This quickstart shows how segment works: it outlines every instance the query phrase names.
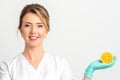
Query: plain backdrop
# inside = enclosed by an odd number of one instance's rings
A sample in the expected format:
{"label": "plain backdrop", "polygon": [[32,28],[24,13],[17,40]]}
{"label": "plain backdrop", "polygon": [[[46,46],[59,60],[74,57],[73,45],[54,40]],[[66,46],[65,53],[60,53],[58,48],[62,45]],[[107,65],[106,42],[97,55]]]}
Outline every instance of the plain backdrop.
{"label": "plain backdrop", "polygon": [[25,5],[31,3],[39,3],[45,6],[48,11],[50,15],[50,22],[51,30],[48,35],[46,39],[45,38],[44,47],[45,51],[51,53],[49,54],[65,57],[66,59],[69,63],[73,72],[73,76],[74,76],[76,80],[82,80],[83,74],[86,67],[93,61],[99,59],[101,54],[106,51],[110,51],[111,52],[118,57],[118,61],[117,62],[112,68],[101,70],[95,71],[94,75],[93,80],[119,80],[120,70],[120,62],[119,64],[120,58],[120,7],[120,1],[118,0],[11,0],[1,0],[0,3],[0,62],[8,58],[16,55],[22,52],[24,48],[24,43],[22,38],[17,28],[18,26],[20,12]]}

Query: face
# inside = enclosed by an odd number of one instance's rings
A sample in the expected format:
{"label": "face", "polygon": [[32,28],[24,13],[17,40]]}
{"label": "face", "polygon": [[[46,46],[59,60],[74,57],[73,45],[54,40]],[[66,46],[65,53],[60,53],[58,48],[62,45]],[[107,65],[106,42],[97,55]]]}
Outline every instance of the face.
{"label": "face", "polygon": [[29,47],[43,46],[42,45],[43,41],[46,36],[48,32],[45,26],[40,18],[35,14],[31,13],[27,13],[23,18],[22,20],[22,24],[21,29],[20,28],[21,34],[22,36],[25,41],[25,45]]}

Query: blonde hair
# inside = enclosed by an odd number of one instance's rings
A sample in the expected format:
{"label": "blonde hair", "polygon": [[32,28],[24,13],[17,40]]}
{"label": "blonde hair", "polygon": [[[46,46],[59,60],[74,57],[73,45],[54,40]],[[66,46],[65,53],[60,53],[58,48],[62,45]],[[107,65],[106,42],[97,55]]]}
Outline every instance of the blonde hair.
{"label": "blonde hair", "polygon": [[43,22],[43,23],[48,31],[50,30],[49,19],[49,15],[47,10],[46,9],[46,8],[39,4],[29,4],[25,6],[21,12],[19,20],[19,24],[18,29],[21,29],[22,21],[22,20],[25,15],[26,14],[30,12],[31,13],[33,13],[37,15]]}

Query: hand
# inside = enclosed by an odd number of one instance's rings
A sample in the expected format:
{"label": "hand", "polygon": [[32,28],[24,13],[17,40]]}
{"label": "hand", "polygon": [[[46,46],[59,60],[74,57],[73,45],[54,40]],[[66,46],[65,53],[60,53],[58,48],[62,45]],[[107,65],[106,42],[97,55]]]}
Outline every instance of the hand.
{"label": "hand", "polygon": [[92,78],[93,76],[94,71],[96,70],[103,69],[111,67],[116,63],[117,59],[116,55],[115,57],[114,55],[114,59],[111,63],[107,64],[103,63],[102,62],[101,60],[97,60],[91,63],[86,69],[84,73],[85,76],[89,78]]}

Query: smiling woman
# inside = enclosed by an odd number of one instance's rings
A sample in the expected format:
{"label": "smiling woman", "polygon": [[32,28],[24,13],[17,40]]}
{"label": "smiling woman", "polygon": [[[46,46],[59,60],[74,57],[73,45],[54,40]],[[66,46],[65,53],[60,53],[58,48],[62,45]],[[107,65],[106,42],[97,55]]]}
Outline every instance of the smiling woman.
{"label": "smiling woman", "polygon": [[33,47],[37,46],[42,47],[42,45],[43,41],[46,36],[48,32],[48,31],[40,18],[35,14],[29,12],[29,13],[26,14],[23,18],[22,25],[20,29],[22,35],[25,41],[26,46],[29,47]]}
{"label": "smiling woman", "polygon": [[[68,63],[64,58],[56,56],[53,56],[44,51],[43,44],[43,42],[47,35],[50,30],[49,23],[49,15],[47,11],[44,7],[39,4],[29,4],[24,7],[21,13],[20,18],[19,26],[18,28],[20,31],[25,43],[25,47],[23,52],[13,58],[8,59],[7,61],[3,61],[3,62],[0,67],[0,80],[73,80],[72,73],[70,67]],[[84,75],[83,80],[91,80],[94,70],[96,70],[106,68],[113,66],[116,61],[116,57],[114,57],[114,59],[111,63],[107,64],[100,63],[102,62],[98,60],[90,64],[86,69]]]}

